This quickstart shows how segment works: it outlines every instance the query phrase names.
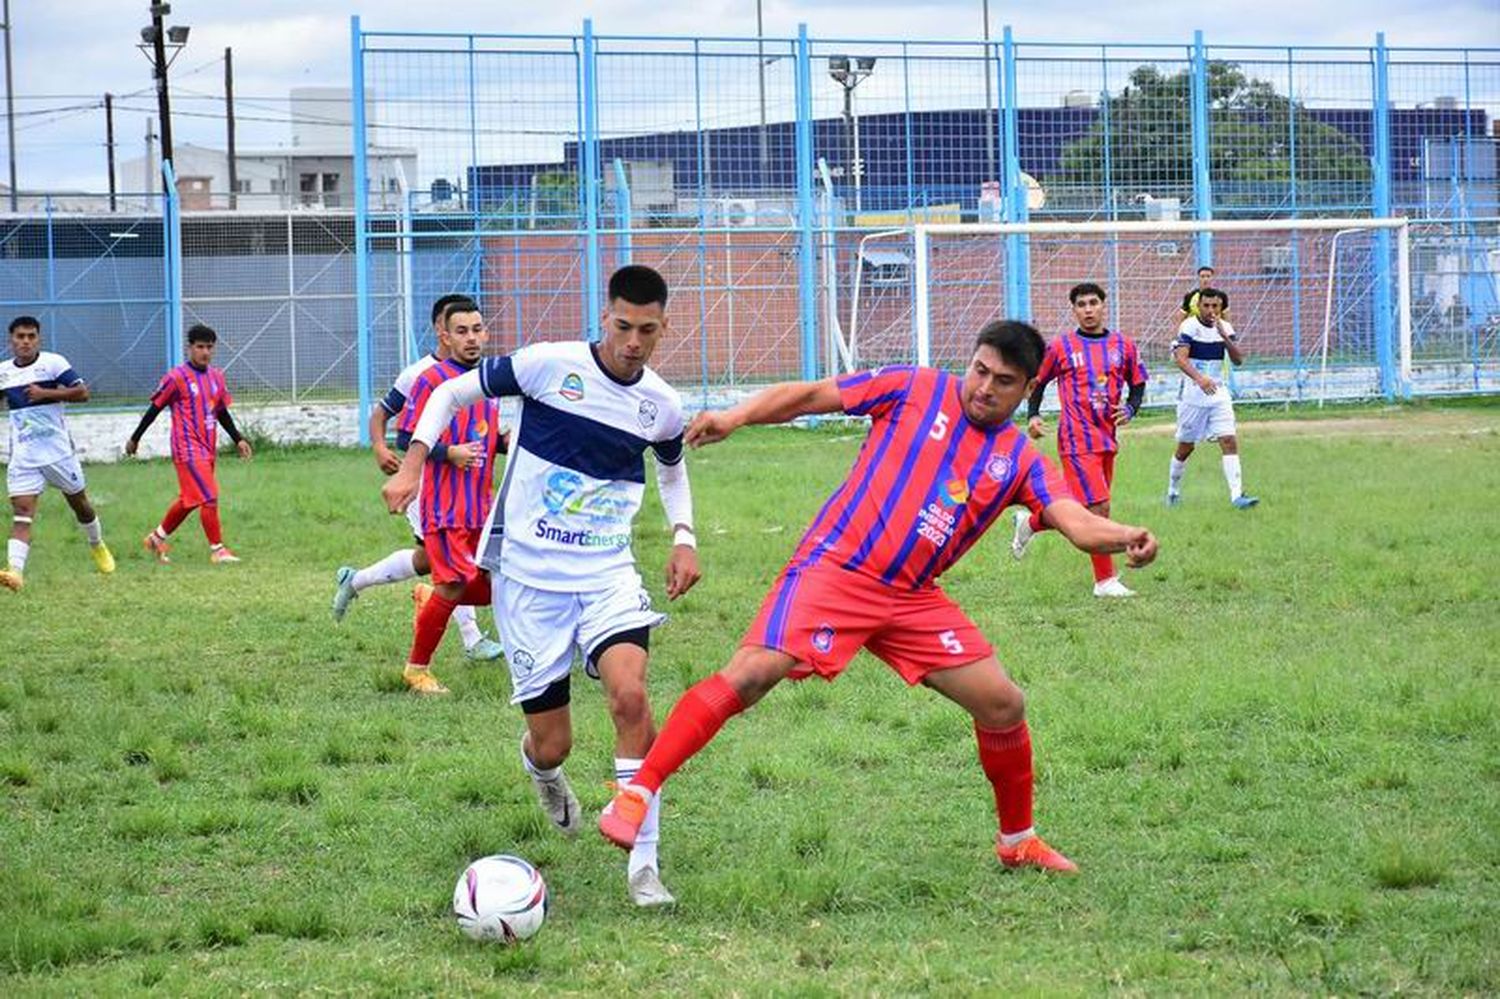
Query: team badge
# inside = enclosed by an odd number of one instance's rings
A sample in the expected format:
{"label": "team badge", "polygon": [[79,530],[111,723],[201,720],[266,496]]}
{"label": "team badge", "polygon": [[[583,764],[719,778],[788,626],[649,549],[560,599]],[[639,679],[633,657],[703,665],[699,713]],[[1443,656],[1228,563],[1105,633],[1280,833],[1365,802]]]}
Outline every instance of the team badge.
{"label": "team badge", "polygon": [[1117,349],[1112,349],[1108,355],[1108,361],[1111,366],[1120,366],[1123,360],[1121,352]]}
{"label": "team badge", "polygon": [[955,479],[948,482],[944,489],[943,498],[949,506],[956,506],[965,503],[970,495],[967,483],[964,479]]}
{"label": "team badge", "polygon": [[474,423],[473,430],[474,439],[479,439],[487,436],[489,430],[487,421],[481,418]]}
{"label": "team badge", "polygon": [[638,417],[640,424],[643,428],[649,428],[653,426],[656,420],[658,413],[658,408],[655,403],[650,400],[642,400],[638,410]]}
{"label": "team badge", "polygon": [[1008,455],[998,454],[992,456],[989,460],[986,467],[986,473],[995,482],[1002,482],[1010,477],[1012,464]]}
{"label": "team badge", "polygon": [[584,399],[584,384],[582,378],[575,372],[571,372],[564,378],[559,389],[559,393],[566,401],[575,402]]}
{"label": "team badge", "polygon": [[536,664],[533,655],[525,650],[518,650],[508,659],[512,674],[520,678],[529,675],[535,668]]}
{"label": "team badge", "polygon": [[811,638],[811,643],[818,652],[826,654],[831,650],[834,641],[835,631],[833,627],[827,624],[822,624],[814,633]]}

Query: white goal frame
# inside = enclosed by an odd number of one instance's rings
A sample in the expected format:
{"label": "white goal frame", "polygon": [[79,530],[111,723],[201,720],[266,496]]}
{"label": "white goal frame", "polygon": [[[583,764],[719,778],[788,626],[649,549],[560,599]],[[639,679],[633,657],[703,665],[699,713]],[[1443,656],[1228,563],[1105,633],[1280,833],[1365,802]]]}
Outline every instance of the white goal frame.
{"label": "white goal frame", "polygon": [[[1409,395],[1412,378],[1412,321],[1410,220],[1405,217],[1384,218],[1351,218],[1224,220],[1047,222],[1005,223],[919,223],[909,228],[913,235],[914,292],[913,319],[917,364],[931,364],[930,261],[932,235],[1053,235],[1072,236],[1095,235],[1159,235],[1215,233],[1297,231],[1324,231],[1338,235],[1350,231],[1393,230],[1396,236],[1399,392]],[[1322,378],[1326,386],[1327,353],[1331,316],[1327,313],[1322,334]],[[1330,253],[1336,252],[1337,238]]]}

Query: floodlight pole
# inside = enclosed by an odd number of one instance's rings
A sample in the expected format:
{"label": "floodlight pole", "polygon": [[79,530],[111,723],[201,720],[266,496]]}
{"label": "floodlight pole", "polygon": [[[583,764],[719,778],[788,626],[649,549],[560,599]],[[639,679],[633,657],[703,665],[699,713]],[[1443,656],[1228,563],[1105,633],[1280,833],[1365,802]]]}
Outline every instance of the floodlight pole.
{"label": "floodlight pole", "polygon": [[14,118],[12,56],[11,42],[12,26],[9,0],[3,0],[3,15],[6,97],[6,109],[8,140],[9,174],[9,190],[10,212],[18,212],[15,123]]}
{"label": "floodlight pole", "polygon": [[170,5],[157,1],[150,5],[152,28],[153,73],[157,94],[160,125],[160,141],[161,159],[164,164],[173,159],[173,148],[167,79],[166,36],[164,17],[170,10]]}

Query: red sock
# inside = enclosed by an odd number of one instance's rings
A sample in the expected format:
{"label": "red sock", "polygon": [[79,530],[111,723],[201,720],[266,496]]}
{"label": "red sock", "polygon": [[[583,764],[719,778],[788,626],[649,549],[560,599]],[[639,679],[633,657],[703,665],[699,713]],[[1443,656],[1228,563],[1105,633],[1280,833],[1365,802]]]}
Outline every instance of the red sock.
{"label": "red sock", "polygon": [[707,745],[729,718],[745,709],[744,704],[734,687],[720,674],[714,674],[690,688],[674,706],[632,782],[655,792],[659,790],[663,782],[690,758]]}
{"label": "red sock", "polygon": [[457,602],[449,600],[434,592],[424,605],[415,622],[413,642],[408,660],[410,664],[422,667],[429,666],[435,650],[440,643]]}
{"label": "red sock", "polygon": [[461,605],[478,606],[484,606],[491,604],[491,586],[489,574],[482,572],[474,578],[468,581],[464,590],[460,595],[456,603]]}
{"label": "red sock", "polygon": [[993,787],[1001,834],[1010,834],[1022,832],[1032,827],[1033,786],[1032,747],[1027,724],[1024,720],[1013,727],[1000,731],[984,729],[975,724],[975,730],[981,766]]}
{"label": "red sock", "polygon": [[1029,518],[1029,523],[1030,529],[1034,532],[1041,532],[1047,529],[1043,521],[1042,515],[1040,511],[1034,511]]}
{"label": "red sock", "polygon": [[1116,572],[1112,555],[1104,554],[1095,554],[1090,556],[1096,583],[1115,577]]}
{"label": "red sock", "polygon": [[208,503],[199,507],[200,519],[201,526],[208,541],[211,546],[217,546],[222,544],[222,530],[217,503]]}
{"label": "red sock", "polygon": [[159,528],[160,532],[166,535],[170,535],[178,528],[188,515],[189,510],[183,507],[179,498],[169,508],[164,517]]}

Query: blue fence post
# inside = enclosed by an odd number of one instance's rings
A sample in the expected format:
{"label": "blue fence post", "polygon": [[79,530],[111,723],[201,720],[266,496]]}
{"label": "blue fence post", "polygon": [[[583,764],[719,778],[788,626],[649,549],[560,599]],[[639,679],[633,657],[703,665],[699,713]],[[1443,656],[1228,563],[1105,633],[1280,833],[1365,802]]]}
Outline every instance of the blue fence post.
{"label": "blue fence post", "polygon": [[[1195,30],[1192,54],[1191,120],[1192,124],[1193,185],[1196,218],[1202,222],[1213,219],[1211,181],[1209,166],[1209,135],[1207,58],[1202,30]],[[1212,266],[1212,234],[1204,231],[1197,233],[1197,267]]]}
{"label": "blue fence post", "polygon": [[[1016,54],[1011,25],[1003,27],[1001,104],[1004,118],[1004,217],[1006,222],[1023,222],[1027,219],[1026,190],[1021,178],[1019,141]],[[1029,255],[1029,241],[1019,233],[1006,236],[1006,314],[1012,318],[1026,320],[1031,317]]]}
{"label": "blue fence post", "polygon": [[585,225],[585,278],[584,339],[597,340],[596,324],[602,312],[600,247],[599,238],[600,178],[598,140],[597,49],[591,18],[583,21],[583,87],[584,125],[582,170],[583,174]]}
{"label": "blue fence post", "polygon": [[632,197],[627,174],[622,159],[615,157],[612,164],[616,182],[616,227],[619,231],[617,238],[617,258],[618,266],[625,266],[631,263],[633,252],[631,229],[632,219]]}
{"label": "blue fence post", "polygon": [[360,17],[356,15],[351,17],[351,76],[354,161],[355,257],[354,271],[356,304],[357,380],[359,407],[357,420],[359,441],[362,448],[371,445],[367,423],[372,397],[372,345],[369,294],[369,229],[365,92]]}
{"label": "blue fence post", "polygon": [[483,297],[485,262],[485,246],[481,224],[481,207],[475,193],[479,170],[477,102],[476,59],[475,37],[471,33],[467,38],[467,83],[469,114],[469,137],[470,155],[466,181],[474,243],[472,255],[470,280],[471,298],[484,307]]}
{"label": "blue fence post", "polygon": [[167,342],[169,366],[174,366],[183,360],[182,265],[182,248],[179,199],[175,171],[168,159],[162,163],[164,186],[164,256],[166,292]]}
{"label": "blue fence post", "polygon": [[[1390,107],[1388,84],[1388,53],[1383,32],[1377,33],[1373,59],[1373,91],[1372,214],[1377,217],[1392,216]],[[1392,311],[1392,239],[1390,229],[1379,229],[1375,236],[1374,332],[1381,391],[1387,399],[1393,399],[1396,391],[1396,376],[1393,347],[1394,325]]]}
{"label": "blue fence post", "polygon": [[813,189],[813,165],[812,103],[810,49],[806,24],[799,24],[796,52],[796,173],[799,233],[798,254],[798,272],[800,323],[802,338],[802,376],[804,380],[815,380],[818,375],[818,344],[816,311],[815,224]]}

